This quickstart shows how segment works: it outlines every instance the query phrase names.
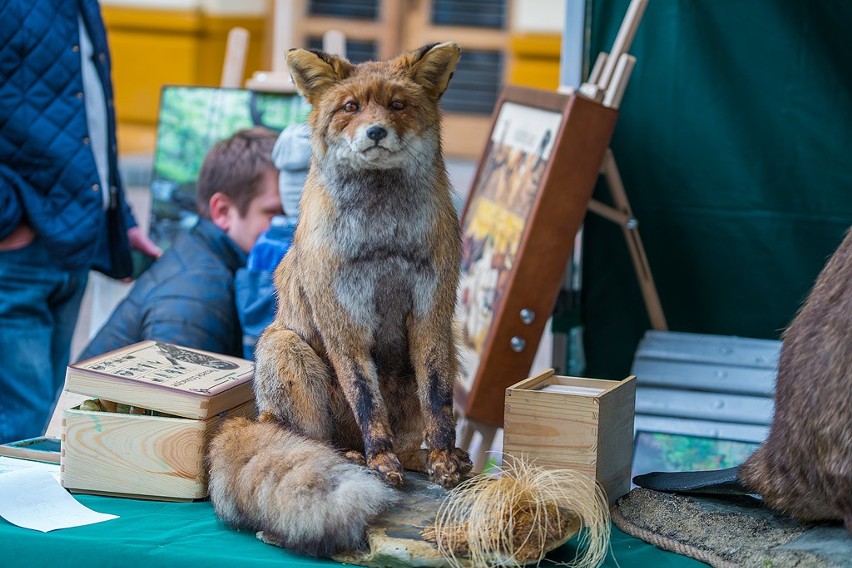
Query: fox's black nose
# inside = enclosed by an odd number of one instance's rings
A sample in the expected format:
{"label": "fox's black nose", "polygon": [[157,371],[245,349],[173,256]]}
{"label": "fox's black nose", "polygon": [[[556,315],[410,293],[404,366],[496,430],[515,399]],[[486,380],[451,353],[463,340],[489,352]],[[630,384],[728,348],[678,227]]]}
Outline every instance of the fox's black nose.
{"label": "fox's black nose", "polygon": [[366,133],[367,137],[377,142],[378,142],[387,136],[387,130],[379,126],[372,126],[367,129]]}

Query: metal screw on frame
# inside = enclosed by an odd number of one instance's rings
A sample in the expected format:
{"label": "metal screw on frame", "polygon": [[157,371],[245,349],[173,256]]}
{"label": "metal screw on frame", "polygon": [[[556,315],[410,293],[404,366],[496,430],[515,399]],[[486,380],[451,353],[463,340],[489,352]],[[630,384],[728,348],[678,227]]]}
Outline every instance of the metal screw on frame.
{"label": "metal screw on frame", "polygon": [[524,350],[526,346],[526,341],[522,338],[518,336],[513,336],[510,341],[510,346],[512,350],[516,352],[520,352]]}
{"label": "metal screw on frame", "polygon": [[536,314],[533,310],[526,308],[521,309],[519,314],[521,320],[525,325],[529,325],[535,321]]}

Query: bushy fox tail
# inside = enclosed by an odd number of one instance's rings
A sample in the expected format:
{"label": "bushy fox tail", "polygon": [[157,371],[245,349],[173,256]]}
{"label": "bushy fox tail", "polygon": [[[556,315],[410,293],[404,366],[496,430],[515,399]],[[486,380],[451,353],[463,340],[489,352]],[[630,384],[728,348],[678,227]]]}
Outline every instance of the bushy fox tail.
{"label": "bushy fox tail", "polygon": [[349,461],[330,447],[290,431],[280,424],[269,421],[255,422],[242,418],[230,418],[211,441],[208,457],[210,498],[218,517],[236,528],[263,532],[257,536],[267,542],[295,551],[318,556],[329,556],[339,552],[363,548],[366,525],[397,500],[397,494],[364,468]]}

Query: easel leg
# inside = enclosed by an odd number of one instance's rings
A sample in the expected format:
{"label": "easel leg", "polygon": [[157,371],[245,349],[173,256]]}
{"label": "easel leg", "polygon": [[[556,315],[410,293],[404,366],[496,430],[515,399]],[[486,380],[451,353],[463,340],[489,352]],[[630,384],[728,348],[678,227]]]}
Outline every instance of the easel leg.
{"label": "easel leg", "polygon": [[225,56],[220,82],[220,88],[240,88],[242,84],[250,36],[249,32],[245,28],[239,27],[234,27],[228,32]]}
{"label": "easel leg", "polygon": [[[496,427],[482,424],[464,417],[459,419],[458,435],[458,447],[459,447],[471,453],[471,457],[473,464],[472,472],[477,473],[481,473],[487,461],[489,451],[493,444],[497,429]],[[480,437],[479,443],[473,448],[473,438],[475,433],[479,433]]]}
{"label": "easel leg", "polygon": [[457,442],[458,447],[468,451],[472,441],[474,430],[469,420],[462,416],[458,417]]}
{"label": "easel leg", "polygon": [[626,242],[637,276],[652,328],[659,331],[667,331],[668,327],[641,239],[638,232],[638,222],[633,215],[612,151],[608,149],[605,155],[601,168],[602,173],[612,196],[615,207],[611,207],[594,200],[590,201],[588,209],[618,224],[622,227]]}
{"label": "easel leg", "polygon": [[477,452],[472,458],[473,466],[471,471],[478,473],[482,472],[487,460],[496,434],[497,428],[495,427],[478,424],[477,428],[480,434],[480,443]]}

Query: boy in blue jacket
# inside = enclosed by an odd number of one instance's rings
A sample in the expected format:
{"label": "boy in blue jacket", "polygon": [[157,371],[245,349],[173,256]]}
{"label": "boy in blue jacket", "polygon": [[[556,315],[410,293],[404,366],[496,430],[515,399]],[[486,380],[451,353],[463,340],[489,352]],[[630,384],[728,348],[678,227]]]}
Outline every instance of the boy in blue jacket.
{"label": "boy in blue jacket", "polygon": [[288,126],[280,135],[273,150],[273,160],[279,171],[279,191],[285,214],[273,219],[268,231],[261,235],[249,255],[246,267],[237,271],[235,282],[237,309],[243,333],[243,357],[253,359],[255,344],[260,335],[273,318],[276,310],[276,299],[273,281],[273,272],[290,247],[298,218],[299,204],[311,157],[310,134],[306,123]]}

